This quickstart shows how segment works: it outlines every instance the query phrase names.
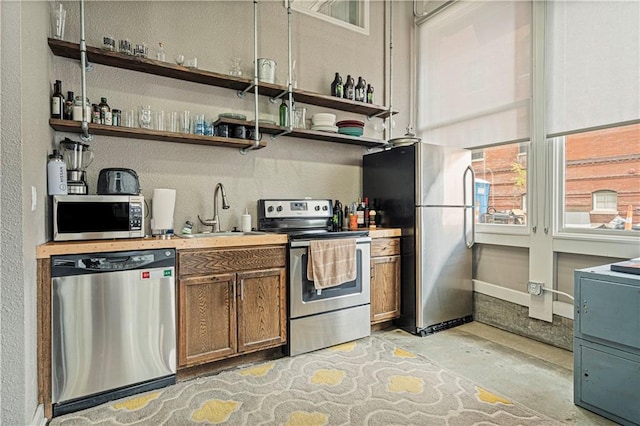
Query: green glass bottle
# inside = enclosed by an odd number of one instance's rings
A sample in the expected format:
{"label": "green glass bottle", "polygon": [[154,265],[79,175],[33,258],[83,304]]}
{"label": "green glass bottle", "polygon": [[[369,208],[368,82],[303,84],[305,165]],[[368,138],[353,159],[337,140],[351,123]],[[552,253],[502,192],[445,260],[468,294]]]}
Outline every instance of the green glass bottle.
{"label": "green glass bottle", "polygon": [[285,99],[282,99],[282,102],[279,108],[279,125],[283,127],[288,127],[288,120],[289,116],[288,111],[288,107],[285,101]]}

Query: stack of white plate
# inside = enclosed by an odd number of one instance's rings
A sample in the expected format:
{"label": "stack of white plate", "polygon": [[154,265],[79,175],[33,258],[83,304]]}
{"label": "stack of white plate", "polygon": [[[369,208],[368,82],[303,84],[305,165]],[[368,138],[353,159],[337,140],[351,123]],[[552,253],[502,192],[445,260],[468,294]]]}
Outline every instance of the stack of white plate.
{"label": "stack of white plate", "polygon": [[336,119],[336,115],[329,113],[317,113],[312,116],[312,125],[311,130],[330,132],[337,133],[339,128],[335,125]]}

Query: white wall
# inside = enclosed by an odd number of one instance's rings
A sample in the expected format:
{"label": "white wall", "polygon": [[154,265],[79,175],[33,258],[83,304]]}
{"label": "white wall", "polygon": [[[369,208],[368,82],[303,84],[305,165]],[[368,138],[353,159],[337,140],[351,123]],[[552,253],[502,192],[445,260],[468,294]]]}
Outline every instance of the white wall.
{"label": "white wall", "polygon": [[[49,18],[47,2],[1,2],[2,66],[2,169],[0,177],[2,221],[0,285],[2,309],[0,325],[0,393],[2,397],[0,424],[27,424],[34,416],[37,404],[36,331],[36,275],[35,246],[45,241],[43,218],[45,214],[46,195],[45,166],[52,133],[47,126],[48,114],[48,81],[49,57],[43,41],[48,34]],[[31,186],[36,188],[36,209],[31,211]]]}

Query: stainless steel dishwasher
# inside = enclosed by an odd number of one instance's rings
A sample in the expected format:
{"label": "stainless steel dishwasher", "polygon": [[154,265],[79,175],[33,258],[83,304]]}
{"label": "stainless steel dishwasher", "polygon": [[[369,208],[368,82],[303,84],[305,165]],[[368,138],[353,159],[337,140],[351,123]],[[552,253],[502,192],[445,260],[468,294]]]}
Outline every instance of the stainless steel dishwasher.
{"label": "stainless steel dishwasher", "polygon": [[174,249],[55,256],[51,257],[52,295],[52,399],[55,416],[94,406],[115,399],[175,383],[176,363],[176,329],[175,264],[176,254]]}

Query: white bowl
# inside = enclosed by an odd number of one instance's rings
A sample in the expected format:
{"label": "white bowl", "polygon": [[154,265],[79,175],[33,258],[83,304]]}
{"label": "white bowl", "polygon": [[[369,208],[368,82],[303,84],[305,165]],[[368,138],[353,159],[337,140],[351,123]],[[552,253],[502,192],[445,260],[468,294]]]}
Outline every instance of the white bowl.
{"label": "white bowl", "polygon": [[312,123],[315,125],[332,126],[334,125],[336,120],[336,116],[335,114],[327,113],[317,113],[312,116]]}

